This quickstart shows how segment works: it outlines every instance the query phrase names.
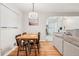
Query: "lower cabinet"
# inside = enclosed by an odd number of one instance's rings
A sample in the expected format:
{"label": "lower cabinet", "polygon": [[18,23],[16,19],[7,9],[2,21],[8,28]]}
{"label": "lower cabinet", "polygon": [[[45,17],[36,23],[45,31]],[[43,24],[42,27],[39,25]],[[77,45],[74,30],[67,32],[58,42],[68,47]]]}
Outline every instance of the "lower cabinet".
{"label": "lower cabinet", "polygon": [[63,54],[63,38],[56,36],[54,36],[53,41],[54,45],[61,54]]}
{"label": "lower cabinet", "polygon": [[72,44],[65,41],[64,42],[64,56],[79,56],[79,47],[76,46]]}
{"label": "lower cabinet", "polygon": [[1,55],[1,49],[0,51],[0,57]]}
{"label": "lower cabinet", "polygon": [[[71,43],[64,40],[63,36],[55,35],[54,34],[53,41],[54,45],[56,48],[61,54],[61,55],[68,56],[79,56],[79,46],[76,45]],[[77,43],[78,43],[78,42],[77,41]]]}

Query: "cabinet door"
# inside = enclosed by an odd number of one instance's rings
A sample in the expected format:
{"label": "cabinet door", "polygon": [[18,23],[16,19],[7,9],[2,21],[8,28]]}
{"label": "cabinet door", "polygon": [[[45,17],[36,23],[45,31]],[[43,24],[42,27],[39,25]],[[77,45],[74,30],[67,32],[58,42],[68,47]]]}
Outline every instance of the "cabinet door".
{"label": "cabinet door", "polygon": [[79,47],[72,44],[65,41],[64,42],[64,56],[79,56]]}
{"label": "cabinet door", "polygon": [[53,37],[53,41],[55,48],[56,46],[56,44],[57,40],[56,42],[57,39],[55,35]]}
{"label": "cabinet door", "polygon": [[57,41],[57,48],[61,54],[62,52],[62,38],[58,38]]}
{"label": "cabinet door", "polygon": [[63,39],[59,37],[57,37],[55,36],[53,40],[54,40],[54,44],[56,48],[57,48],[60,53],[63,53],[63,49],[62,45],[64,45],[62,43]]}

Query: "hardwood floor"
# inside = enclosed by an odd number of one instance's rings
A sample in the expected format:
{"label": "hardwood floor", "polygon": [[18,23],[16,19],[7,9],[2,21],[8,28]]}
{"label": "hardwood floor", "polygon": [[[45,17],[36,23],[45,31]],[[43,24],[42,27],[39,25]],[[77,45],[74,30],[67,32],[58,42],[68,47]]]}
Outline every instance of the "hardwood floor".
{"label": "hardwood floor", "polygon": [[[37,56],[61,56],[59,52],[54,48],[51,42],[45,41],[41,41],[40,44],[40,53],[38,54],[37,52]],[[17,47],[15,50],[11,52],[8,56],[17,56]],[[19,56],[20,55],[21,56],[25,56],[25,52],[24,51],[20,52]],[[32,51],[30,55],[27,56],[35,56],[35,52]]]}

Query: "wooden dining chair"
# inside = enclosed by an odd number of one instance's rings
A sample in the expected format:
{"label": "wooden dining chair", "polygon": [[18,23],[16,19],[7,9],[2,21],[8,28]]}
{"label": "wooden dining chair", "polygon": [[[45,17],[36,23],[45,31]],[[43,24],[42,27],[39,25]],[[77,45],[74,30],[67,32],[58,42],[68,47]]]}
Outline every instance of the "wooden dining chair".
{"label": "wooden dining chair", "polygon": [[[38,40],[35,41],[33,41],[29,43],[31,44],[31,47],[36,46],[36,48],[33,49],[37,49],[39,54],[39,49],[40,49],[40,32],[38,32]],[[30,48],[30,53],[32,48]],[[35,53],[36,53],[36,50],[35,50]],[[36,54],[35,55],[36,55]]]}
{"label": "wooden dining chair", "polygon": [[24,35],[28,33],[24,32],[21,34]]}
{"label": "wooden dining chair", "polygon": [[25,52],[27,56],[27,44],[25,44],[25,42],[23,40],[19,39],[16,38],[19,36],[21,36],[21,34],[17,35],[15,37],[18,48],[17,55],[18,56],[20,51],[25,51]]}
{"label": "wooden dining chair", "polygon": [[40,32],[38,32],[38,40],[36,40],[37,50],[38,48],[38,52],[39,54],[40,42]]}
{"label": "wooden dining chair", "polygon": [[[26,35],[27,33],[28,32],[23,32],[22,35]],[[25,41],[24,44],[28,44],[28,41]]]}

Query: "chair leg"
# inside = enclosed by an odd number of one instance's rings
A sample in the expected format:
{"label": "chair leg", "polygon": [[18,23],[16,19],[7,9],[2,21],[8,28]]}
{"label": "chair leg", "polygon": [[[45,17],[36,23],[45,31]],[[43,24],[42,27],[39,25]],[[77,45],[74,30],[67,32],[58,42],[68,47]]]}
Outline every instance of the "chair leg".
{"label": "chair leg", "polygon": [[39,52],[39,50],[40,44],[37,44],[38,54]]}
{"label": "chair leg", "polygon": [[18,46],[17,55],[18,57],[19,54],[19,48]]}
{"label": "chair leg", "polygon": [[27,46],[25,46],[25,51],[27,57]]}
{"label": "chair leg", "polygon": [[36,46],[35,48],[36,45],[34,41],[33,47],[35,51],[35,57],[37,55],[36,52]]}
{"label": "chair leg", "polygon": [[32,45],[30,45],[29,54],[31,54],[31,53],[32,47],[31,49]]}
{"label": "chair leg", "polygon": [[35,47],[35,56],[37,56],[36,49]]}

